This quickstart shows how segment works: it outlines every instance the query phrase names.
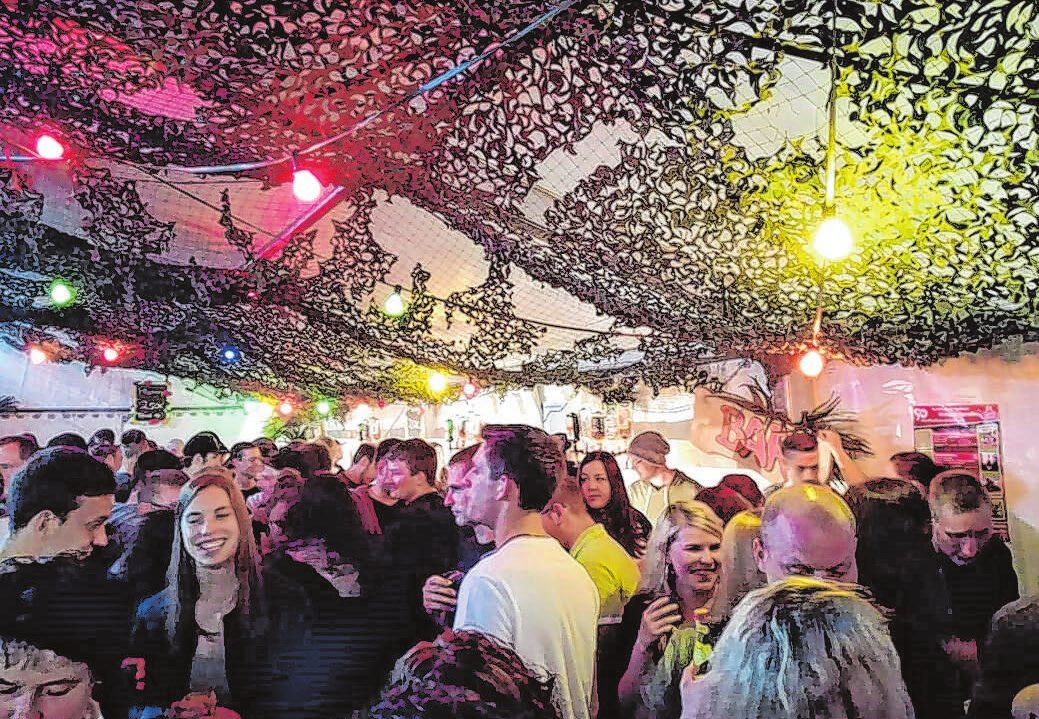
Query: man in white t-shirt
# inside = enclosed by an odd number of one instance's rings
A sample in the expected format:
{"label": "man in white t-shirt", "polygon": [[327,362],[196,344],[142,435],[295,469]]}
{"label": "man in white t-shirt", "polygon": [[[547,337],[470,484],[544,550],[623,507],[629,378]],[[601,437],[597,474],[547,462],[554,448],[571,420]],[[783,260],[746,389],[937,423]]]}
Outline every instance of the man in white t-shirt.
{"label": "man in white t-shirt", "polygon": [[494,530],[497,549],[482,559],[462,580],[453,629],[479,631],[512,647],[531,669],[551,675],[555,681],[553,697],[563,719],[590,719],[594,714],[593,699],[599,595],[587,572],[543,529],[541,513],[553,495],[566,464],[555,441],[543,431],[523,425],[489,425],[483,429],[483,443],[475,455],[473,471],[449,481],[446,505],[450,507],[458,524],[486,525]]}

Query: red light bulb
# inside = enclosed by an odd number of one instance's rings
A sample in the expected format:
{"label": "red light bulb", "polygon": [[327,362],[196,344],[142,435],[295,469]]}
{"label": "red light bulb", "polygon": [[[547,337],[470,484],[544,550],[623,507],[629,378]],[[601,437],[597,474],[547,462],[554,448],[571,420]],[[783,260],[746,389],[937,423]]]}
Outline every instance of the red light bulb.
{"label": "red light bulb", "polygon": [[64,153],[64,149],[61,143],[53,137],[44,133],[36,140],[36,152],[41,158],[51,160],[61,159]]}

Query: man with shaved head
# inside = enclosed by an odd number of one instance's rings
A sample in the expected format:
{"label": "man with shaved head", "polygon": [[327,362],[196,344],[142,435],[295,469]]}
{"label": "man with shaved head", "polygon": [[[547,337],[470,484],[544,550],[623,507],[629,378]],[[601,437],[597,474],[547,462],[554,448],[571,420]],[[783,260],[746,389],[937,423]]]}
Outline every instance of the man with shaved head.
{"label": "man with shaved head", "polygon": [[856,524],[854,516],[848,506],[838,494],[823,486],[812,484],[800,484],[778,490],[770,496],[765,505],[762,517],[761,537],[755,540],[755,552],[757,564],[770,583],[790,576],[806,576],[855,583],[858,577],[855,555],[856,549]]}

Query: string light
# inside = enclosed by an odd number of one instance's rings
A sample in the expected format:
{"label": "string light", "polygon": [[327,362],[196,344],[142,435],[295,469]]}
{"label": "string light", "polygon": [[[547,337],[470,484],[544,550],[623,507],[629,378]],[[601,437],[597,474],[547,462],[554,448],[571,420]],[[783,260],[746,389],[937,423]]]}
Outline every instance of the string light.
{"label": "string light", "polygon": [[327,400],[321,400],[316,404],[315,409],[318,415],[325,416],[329,415],[331,413],[332,409],[331,403]]}
{"label": "string light", "polygon": [[405,313],[406,306],[401,295],[401,289],[398,285],[392,294],[386,300],[384,306],[385,312],[392,317],[398,317]]}
{"label": "string light", "polygon": [[35,365],[39,365],[48,361],[50,357],[47,352],[38,347],[32,347],[29,351],[29,358],[31,363]]}
{"label": "string light", "polygon": [[224,363],[231,364],[240,360],[241,354],[239,350],[235,347],[227,345],[220,351],[220,358]]}
{"label": "string light", "polygon": [[284,417],[288,417],[294,412],[295,408],[294,404],[290,401],[287,400],[280,402],[277,409],[279,414]]}
{"label": "string light", "polygon": [[479,392],[479,386],[472,380],[470,379],[463,385],[462,392],[466,398],[471,399],[475,398]]}
{"label": "string light", "polygon": [[49,294],[52,304],[58,307],[64,307],[72,303],[75,297],[75,291],[67,284],[61,280],[55,280],[49,289]]}
{"label": "string light", "polygon": [[813,245],[816,252],[828,260],[837,261],[844,259],[852,252],[854,241],[850,231],[843,221],[834,216],[826,219],[821,223],[816,233]]}
{"label": "string light", "polygon": [[439,372],[432,372],[428,379],[428,388],[435,394],[439,394],[445,391],[447,387],[448,381],[446,376]]}
{"label": "string light", "polygon": [[114,363],[118,361],[121,355],[118,349],[114,347],[105,347],[102,352],[102,356],[105,361],[109,363]]}
{"label": "string light", "polygon": [[64,153],[64,149],[61,143],[49,134],[44,134],[39,136],[36,142],[36,153],[40,158],[48,160],[57,160],[62,158]]}
{"label": "string light", "polygon": [[293,192],[298,200],[309,203],[313,202],[319,198],[323,190],[322,185],[315,175],[308,170],[300,170],[298,169],[293,172]]}
{"label": "string light", "polygon": [[811,349],[802,356],[799,361],[799,368],[803,375],[809,378],[817,378],[822,372],[825,365],[825,359],[822,353],[816,349]]}

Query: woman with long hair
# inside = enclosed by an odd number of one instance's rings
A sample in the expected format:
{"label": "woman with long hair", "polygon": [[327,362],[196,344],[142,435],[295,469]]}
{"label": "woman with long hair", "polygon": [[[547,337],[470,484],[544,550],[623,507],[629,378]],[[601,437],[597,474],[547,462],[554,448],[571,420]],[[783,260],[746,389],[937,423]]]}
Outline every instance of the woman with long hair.
{"label": "woman with long hair", "polygon": [[603,524],[608,534],[612,537],[633,557],[637,559],[644,556],[652,527],[648,519],[630,504],[620,468],[614,456],[610,452],[592,451],[585,456],[579,468],[578,473],[582,494],[592,517],[596,522]]}
{"label": "woman with long hair", "polygon": [[721,521],[707,505],[693,501],[672,505],[662,516],[651,536],[639,592],[627,605],[621,627],[621,657],[628,647],[630,660],[618,686],[620,705],[626,716],[678,719],[681,710],[679,686],[682,671],[690,664],[702,665],[708,660],[711,645],[721,628],[712,615],[713,601],[719,578],[719,555],[723,529]]}
{"label": "woman with long hair", "polygon": [[713,615],[723,620],[728,618],[737,604],[751,591],[766,585],[766,577],[757,565],[754,549],[754,542],[761,537],[761,513],[756,510],[748,510],[737,513],[725,526],[720,547],[719,561],[721,565],[720,578],[714,602]]}
{"label": "woman with long hair", "polygon": [[914,713],[899,670],[899,661],[881,615],[856,586],[794,576],[750,593],[736,608],[711,657],[711,671],[698,678],[688,671],[682,687],[683,719],[803,719],[810,716],[819,719],[913,719]]}
{"label": "woman with long hair", "polygon": [[[188,696],[214,694],[220,704],[250,718],[256,715],[250,708],[271,669],[268,647],[275,642],[272,627],[283,624],[271,615],[272,604],[264,600],[259,561],[244,497],[228,473],[204,471],[183,485],[177,505],[173,550],[167,575],[167,588],[142,602],[137,612],[132,640],[142,705],[166,708]],[[291,608],[299,612],[305,599]]]}

